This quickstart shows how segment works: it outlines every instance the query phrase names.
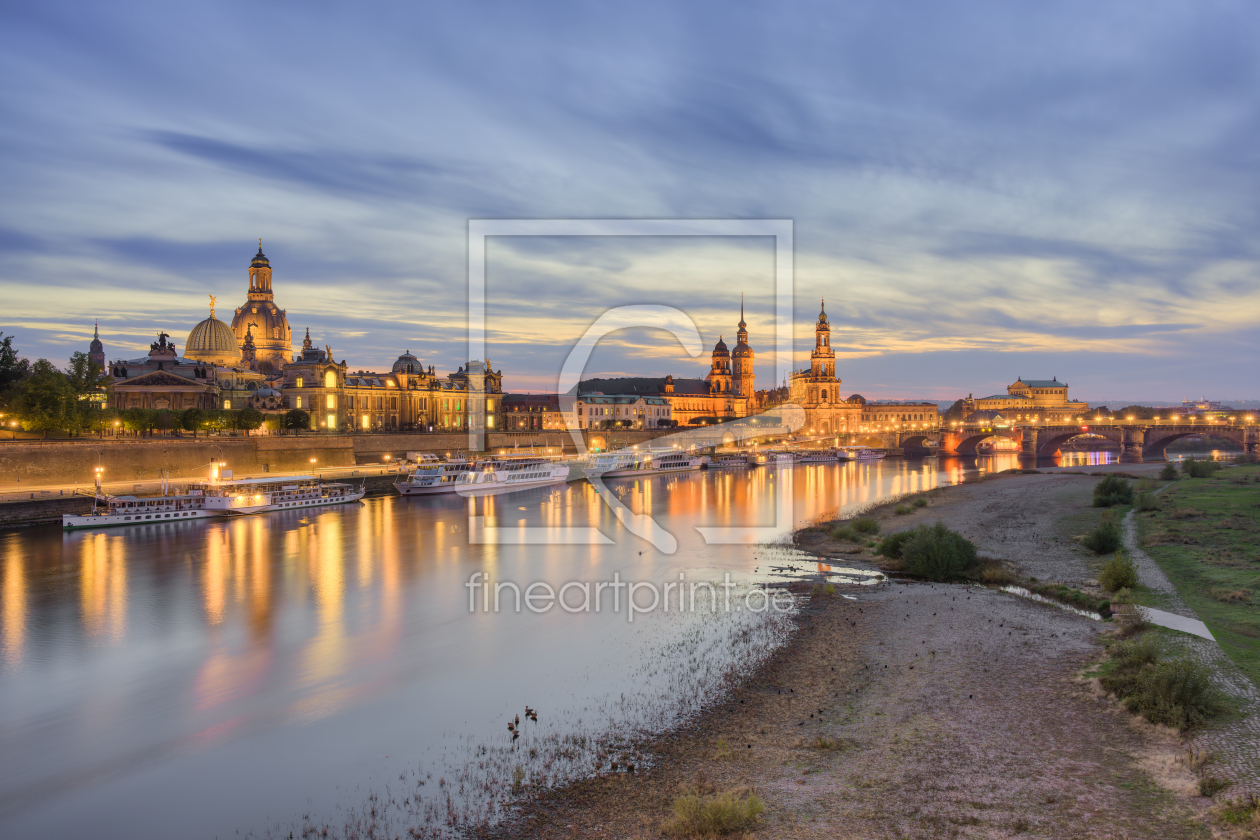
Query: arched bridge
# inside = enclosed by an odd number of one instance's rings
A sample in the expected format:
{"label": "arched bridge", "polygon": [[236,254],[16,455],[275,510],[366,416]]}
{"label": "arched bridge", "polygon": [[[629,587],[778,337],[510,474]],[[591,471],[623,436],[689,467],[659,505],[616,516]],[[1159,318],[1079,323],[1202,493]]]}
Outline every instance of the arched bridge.
{"label": "arched bridge", "polygon": [[1007,438],[1019,444],[1021,456],[1044,458],[1057,454],[1062,446],[1072,439],[1085,436],[1104,438],[1117,445],[1128,459],[1165,459],[1167,446],[1174,441],[1187,436],[1206,435],[1235,442],[1244,452],[1260,453],[1260,428],[1255,424],[1125,422],[1108,424],[1062,425],[1025,425],[1009,427],[957,427],[933,431],[921,430],[887,433],[887,444],[910,450],[929,447],[929,442],[937,443],[936,450],[943,454],[974,455],[981,441],[992,438]]}

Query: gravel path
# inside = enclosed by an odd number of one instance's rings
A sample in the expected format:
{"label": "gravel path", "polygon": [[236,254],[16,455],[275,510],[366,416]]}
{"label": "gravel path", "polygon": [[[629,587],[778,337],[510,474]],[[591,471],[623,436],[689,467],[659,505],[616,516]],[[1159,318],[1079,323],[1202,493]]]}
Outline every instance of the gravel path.
{"label": "gravel path", "polygon": [[[1212,764],[1205,772],[1230,783],[1217,797],[1223,799],[1231,799],[1249,795],[1260,795],[1260,691],[1223,651],[1218,643],[1179,632],[1173,636],[1174,642],[1188,654],[1211,667],[1213,681],[1238,707],[1238,713],[1202,729],[1189,740],[1188,746],[1197,752],[1212,752]],[[1164,596],[1161,608],[1182,616],[1199,619],[1197,613],[1185,604],[1163,571],[1139,544],[1134,512],[1130,511],[1123,521],[1125,547],[1137,564],[1140,584]]]}

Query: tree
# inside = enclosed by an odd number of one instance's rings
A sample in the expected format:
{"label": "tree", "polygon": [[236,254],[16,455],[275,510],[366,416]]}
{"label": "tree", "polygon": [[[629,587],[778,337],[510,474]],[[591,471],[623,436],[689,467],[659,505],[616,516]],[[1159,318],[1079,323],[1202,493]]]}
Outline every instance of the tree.
{"label": "tree", "polygon": [[180,427],[193,433],[195,439],[198,431],[206,424],[208,418],[207,412],[194,406],[183,411],[180,417]]}
{"label": "tree", "polygon": [[78,427],[77,396],[63,373],[45,359],[39,359],[31,368],[31,374],[18,385],[12,404],[13,408],[24,428],[29,431],[40,431],[46,439],[48,431]]}
{"label": "tree", "polygon": [[0,391],[6,391],[31,374],[31,366],[28,360],[18,357],[16,348],[12,346],[13,336],[6,336],[0,331]]}
{"label": "tree", "polygon": [[163,431],[173,430],[180,427],[182,419],[182,413],[169,410],[170,409],[159,409],[154,412],[154,427]]}
{"label": "tree", "polygon": [[119,413],[123,427],[138,434],[148,431],[154,426],[156,412],[149,409],[136,407],[126,409]]}
{"label": "tree", "polygon": [[259,428],[263,424],[264,416],[262,412],[252,407],[247,407],[238,411],[236,420],[238,427],[245,430],[254,430]]}
{"label": "tree", "polygon": [[106,379],[103,367],[91,360],[88,354],[78,351],[72,354],[66,373],[67,378],[77,394],[86,394],[99,391],[104,385]]}
{"label": "tree", "polygon": [[304,410],[295,408],[285,413],[284,418],[284,429],[298,429],[305,430],[310,428],[310,415]]}
{"label": "tree", "polygon": [[960,422],[964,420],[966,415],[965,400],[958,398],[944,414],[943,421],[948,422],[955,421]]}

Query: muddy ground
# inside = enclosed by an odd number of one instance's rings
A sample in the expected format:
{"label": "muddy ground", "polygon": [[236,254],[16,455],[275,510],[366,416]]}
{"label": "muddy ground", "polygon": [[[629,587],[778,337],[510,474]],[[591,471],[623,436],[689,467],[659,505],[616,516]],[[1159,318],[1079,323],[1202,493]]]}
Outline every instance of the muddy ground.
{"label": "muddy ground", "polygon": [[[1178,737],[1135,722],[1080,677],[1099,654],[1099,638],[1110,626],[982,587],[897,582],[811,597],[793,641],[759,674],[687,729],[648,745],[658,758],[650,770],[589,780],[537,800],[507,833],[515,838],[660,837],[674,798],[685,786],[754,790],[768,804],[754,837],[1205,837],[1208,800],[1198,795]],[[1096,515],[1087,506],[1095,478],[1030,474],[939,491],[928,509],[897,517],[889,507],[875,512],[888,531],[939,518],[976,541],[981,550],[1010,561],[1025,575],[1068,581],[1089,581],[1095,568],[1068,540]],[[811,533],[809,550],[832,555],[853,550]]]}

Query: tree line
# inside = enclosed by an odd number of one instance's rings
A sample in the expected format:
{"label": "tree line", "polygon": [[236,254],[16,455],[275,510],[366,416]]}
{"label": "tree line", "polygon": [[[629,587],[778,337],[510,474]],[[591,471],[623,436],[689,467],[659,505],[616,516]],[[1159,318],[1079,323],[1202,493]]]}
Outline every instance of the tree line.
{"label": "tree line", "polygon": [[33,362],[21,357],[13,344],[13,337],[0,332],[0,409],[4,425],[13,430],[15,422],[25,431],[42,433],[61,432],[71,435],[125,431],[140,435],[151,435],[155,432],[188,431],[194,433],[233,430],[251,431],[265,425],[272,430],[310,428],[310,416],[297,408],[282,415],[266,415],[254,408],[210,410],[191,408],[179,410],[132,408],[117,410],[101,402],[107,394],[110,380],[101,365],[94,364],[85,352],[73,353],[64,371],[45,358]]}

